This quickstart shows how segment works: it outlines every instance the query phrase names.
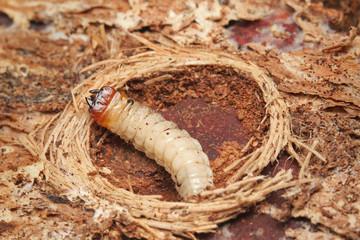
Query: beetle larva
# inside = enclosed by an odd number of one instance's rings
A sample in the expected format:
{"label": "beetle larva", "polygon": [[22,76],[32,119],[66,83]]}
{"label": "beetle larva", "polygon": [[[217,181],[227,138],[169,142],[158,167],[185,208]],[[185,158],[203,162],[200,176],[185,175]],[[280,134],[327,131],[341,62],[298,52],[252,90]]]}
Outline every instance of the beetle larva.
{"label": "beetle larva", "polygon": [[127,97],[125,93],[117,91],[111,87],[106,86],[98,90],[91,90],[92,96],[86,100],[90,107],[89,110],[90,114],[98,124],[109,129],[112,132],[117,134],[126,141],[130,141],[136,149],[145,153],[149,158],[153,159],[160,165],[164,167],[170,174],[181,197],[186,198],[197,194],[209,186],[213,186],[213,175],[207,155],[203,152],[200,143],[191,137],[187,131],[179,129],[175,123],[168,121],[161,115],[133,100]]}

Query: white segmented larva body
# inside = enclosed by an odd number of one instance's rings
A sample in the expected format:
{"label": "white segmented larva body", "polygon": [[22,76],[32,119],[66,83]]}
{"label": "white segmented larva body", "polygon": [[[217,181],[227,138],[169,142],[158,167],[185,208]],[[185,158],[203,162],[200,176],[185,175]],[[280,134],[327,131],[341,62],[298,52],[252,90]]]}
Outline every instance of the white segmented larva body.
{"label": "white segmented larva body", "polygon": [[[145,106],[128,98],[125,94],[120,93],[109,87],[105,87],[100,90],[93,90],[98,94],[91,101],[87,99],[90,106],[90,112],[98,123],[107,128],[114,133],[118,134],[121,138],[132,143],[136,149],[142,151],[150,158],[155,160],[159,165],[164,166],[166,170],[170,173],[176,188],[181,197],[186,198],[196,195],[208,187],[213,185],[213,174],[209,164],[209,160],[207,156],[203,151],[199,142],[191,137],[187,131],[179,129],[175,123],[166,120],[164,117]],[[110,99],[106,99],[106,94],[110,95],[109,91],[115,91]],[[93,116],[97,114],[101,114],[101,116]]]}

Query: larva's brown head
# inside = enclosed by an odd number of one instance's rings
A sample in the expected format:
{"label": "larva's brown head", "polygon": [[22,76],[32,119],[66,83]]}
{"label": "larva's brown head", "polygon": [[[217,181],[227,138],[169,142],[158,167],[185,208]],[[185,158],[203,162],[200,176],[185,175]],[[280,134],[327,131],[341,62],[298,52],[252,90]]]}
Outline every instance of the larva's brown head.
{"label": "larva's brown head", "polygon": [[104,86],[106,87],[103,87],[99,90],[92,90],[89,92],[93,94],[90,99],[86,97],[86,100],[90,108],[89,107],[89,112],[92,117],[97,121],[102,117],[102,115],[113,98],[117,92],[114,88],[108,86]]}

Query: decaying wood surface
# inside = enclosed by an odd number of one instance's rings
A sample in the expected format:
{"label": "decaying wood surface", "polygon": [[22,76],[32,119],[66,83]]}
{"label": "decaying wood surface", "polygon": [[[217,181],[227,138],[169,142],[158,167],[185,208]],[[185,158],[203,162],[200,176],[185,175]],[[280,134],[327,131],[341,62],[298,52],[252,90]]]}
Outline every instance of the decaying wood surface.
{"label": "decaying wood surface", "polygon": [[[360,160],[360,37],[359,37],[360,7],[356,0],[343,1],[341,6],[331,1],[0,1],[0,236],[3,238],[83,239],[83,238],[117,239],[124,236],[150,239],[195,238],[198,234],[220,230],[218,226],[257,205],[257,211],[269,214],[280,221],[301,217],[310,220],[303,228],[287,229],[285,233],[289,238],[306,239],[308,238],[358,239],[360,226],[359,161]],[[118,179],[105,156],[119,148],[111,144],[114,136],[95,126],[88,113],[84,98],[89,90],[109,85],[129,91],[129,95],[166,114],[167,108],[188,99],[204,99],[206,104],[218,106],[219,111],[235,111],[237,118],[245,128],[247,143],[223,141],[210,166],[214,169],[216,188],[205,191],[187,202],[179,200],[168,184],[154,195],[146,192],[145,180],[130,174]],[[265,174],[264,169],[275,164],[282,156],[297,162],[299,173],[283,169],[273,176]],[[236,26],[229,27],[234,21],[245,23],[240,29],[249,29],[249,34],[264,34],[243,45],[228,29],[236,33]],[[280,207],[262,202],[268,195],[281,189],[285,203]],[[151,177],[167,181],[160,169],[139,161]],[[250,33],[251,24],[270,22]],[[280,26],[282,22],[293,27],[292,31]]]}

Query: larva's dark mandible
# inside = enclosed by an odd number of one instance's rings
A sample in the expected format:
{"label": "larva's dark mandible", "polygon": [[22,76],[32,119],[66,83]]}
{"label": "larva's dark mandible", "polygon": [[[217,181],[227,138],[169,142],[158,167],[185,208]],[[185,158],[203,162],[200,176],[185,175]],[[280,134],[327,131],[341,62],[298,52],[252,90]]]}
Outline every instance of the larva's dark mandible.
{"label": "larva's dark mandible", "polygon": [[197,194],[209,186],[213,186],[213,175],[207,155],[203,152],[200,143],[191,137],[187,131],[179,129],[175,123],[166,120],[164,117],[145,106],[128,98],[123,92],[118,92],[111,87],[106,86],[98,90],[94,90],[90,91],[93,95],[86,100],[90,107],[89,111],[91,115],[98,124],[109,129],[112,132],[117,134],[123,139],[132,143],[136,149],[144,152],[149,158],[153,159],[170,173],[173,180],[176,183],[175,188],[184,199]]}

